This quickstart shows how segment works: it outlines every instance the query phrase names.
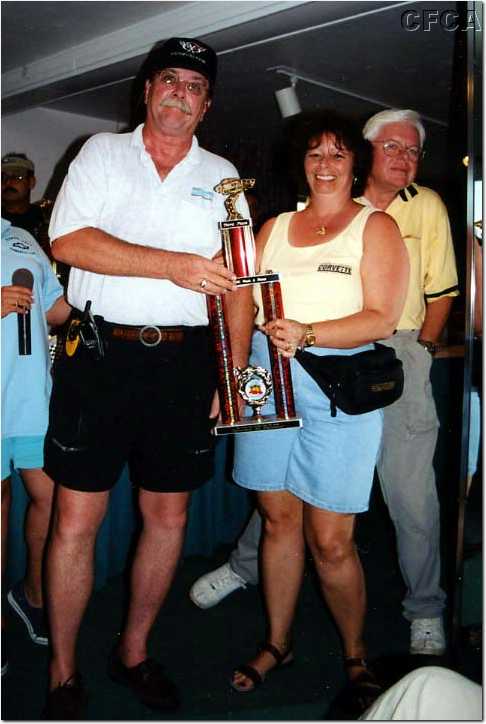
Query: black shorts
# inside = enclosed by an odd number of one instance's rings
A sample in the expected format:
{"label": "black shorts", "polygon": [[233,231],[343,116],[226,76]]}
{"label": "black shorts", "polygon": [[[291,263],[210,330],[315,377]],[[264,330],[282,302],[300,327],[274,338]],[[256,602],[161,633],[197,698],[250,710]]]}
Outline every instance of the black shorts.
{"label": "black shorts", "polygon": [[58,483],[70,489],[93,492],[111,490],[127,462],[131,481],[146,490],[158,492],[181,492],[196,489],[213,475],[214,441],[208,416],[216,384],[214,359],[208,327],[183,327],[183,340],[163,342],[153,347],[146,347],[140,342],[113,339],[106,331],[114,325],[102,325],[105,355],[101,360],[94,359],[91,352],[80,344],[73,356],[68,357],[65,350],[56,364],[45,450],[45,471]]}

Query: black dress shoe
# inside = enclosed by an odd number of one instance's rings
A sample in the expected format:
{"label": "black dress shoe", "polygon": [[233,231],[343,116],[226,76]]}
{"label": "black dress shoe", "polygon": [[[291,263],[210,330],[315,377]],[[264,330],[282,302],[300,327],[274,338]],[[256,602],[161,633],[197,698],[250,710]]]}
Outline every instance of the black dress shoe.
{"label": "black dress shoe", "polygon": [[126,667],[120,659],[116,650],[113,650],[108,663],[108,674],[113,681],[131,688],[138,699],[144,704],[152,709],[172,710],[177,708],[180,704],[177,690],[174,684],[163,674],[163,668],[155,659],[148,658],[133,667]]}
{"label": "black dress shoe", "polygon": [[87,701],[87,694],[83,684],[81,675],[78,672],[50,692],[49,692],[45,709],[42,714],[42,720],[83,720]]}

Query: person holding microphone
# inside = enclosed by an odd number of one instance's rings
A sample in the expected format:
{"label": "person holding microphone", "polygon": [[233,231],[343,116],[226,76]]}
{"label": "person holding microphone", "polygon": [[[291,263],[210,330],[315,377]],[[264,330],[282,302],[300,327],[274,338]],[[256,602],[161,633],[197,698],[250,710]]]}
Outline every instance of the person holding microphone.
{"label": "person holding microphone", "polygon": [[[2,575],[5,570],[12,469],[18,470],[30,498],[26,515],[25,532],[27,551],[27,568],[24,580],[17,583],[7,594],[8,602],[25,624],[33,642],[40,645],[49,645],[43,609],[42,588],[42,560],[49,523],[52,499],[53,483],[43,470],[44,458],[44,438],[47,427],[51,381],[48,339],[48,327],[63,324],[71,311],[63,296],[63,290],[52,268],[49,260],[31,234],[2,218],[1,237],[2,284],[1,289],[2,349]],[[7,663],[2,658],[2,674]]]}

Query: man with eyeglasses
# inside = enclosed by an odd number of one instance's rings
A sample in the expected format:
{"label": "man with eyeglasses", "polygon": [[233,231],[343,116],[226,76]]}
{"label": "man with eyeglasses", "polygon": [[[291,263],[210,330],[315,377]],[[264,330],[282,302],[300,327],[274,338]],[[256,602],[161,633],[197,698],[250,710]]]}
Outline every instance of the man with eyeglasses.
{"label": "man with eyeglasses", "polygon": [[34,237],[46,254],[50,257],[51,253],[47,232],[48,224],[42,209],[38,204],[31,203],[31,193],[36,184],[35,170],[34,163],[23,153],[10,152],[2,157],[1,166],[2,217],[10,222],[12,226],[26,230]]}
{"label": "man with eyeglasses", "polygon": [[[442,656],[446,647],[442,619],[446,596],[440,587],[440,531],[439,508],[433,464],[438,431],[438,420],[430,382],[430,371],[435,351],[450,312],[453,297],[458,295],[457,273],[447,209],[435,191],[415,183],[419,161],[423,154],[425,131],[418,114],[412,110],[385,110],[371,117],[364,126],[363,134],[373,145],[373,164],[364,195],[356,201],[384,210],[396,220],[408,249],[410,261],[410,282],[405,308],[395,334],[383,342],[395,348],[404,365],[405,387],[401,400],[384,409],[384,434],[378,470],[384,497],[396,529],[399,563],[408,590],[403,603],[404,615],[411,623],[410,653]],[[196,605],[204,609],[214,606],[234,591],[258,583],[258,550],[261,531],[261,518],[256,510],[226,563],[198,579],[191,588],[189,596]]]}
{"label": "man with eyeglasses", "polygon": [[405,618],[411,622],[410,653],[439,656],[445,653],[446,645],[442,618],[446,597],[440,586],[440,517],[433,462],[439,424],[430,381],[430,369],[458,287],[455,259],[447,210],[436,192],[415,183],[426,133],[418,114],[411,110],[386,110],[375,115],[367,121],[362,134],[373,144],[373,164],[362,201],[387,212],[396,220],[409,253],[410,265],[410,281],[405,307],[394,336],[384,342],[395,349],[404,366],[405,386],[402,398],[384,410],[384,425],[381,457],[377,466],[383,495],[395,528],[400,567],[407,589],[402,605]]}
{"label": "man with eyeglasses", "polygon": [[[211,105],[218,59],[211,47],[196,39],[171,38],[151,52],[142,68],[146,120],[130,134],[99,134],[89,139],[71,165],[53,211],[50,228],[54,258],[72,265],[67,295],[74,308],[65,351],[56,369],[46,444],[46,469],[58,486],[47,566],[52,649],[50,693],[44,715],[48,719],[81,719],[87,697],[75,659],[76,638],[91,593],[95,537],[106,510],[110,492],[128,461],[130,480],[136,486],[143,525],[132,566],[130,598],[126,622],[111,652],[107,671],[112,680],[131,689],[140,701],[152,709],[171,710],[180,704],[176,688],[147,650],[147,639],[172,582],[183,543],[190,492],[212,477],[214,450],[211,421],[218,413],[213,352],[208,332],[207,295],[224,295],[236,364],[247,364],[238,347],[240,304],[234,276],[216,255],[221,250],[217,222],[226,218],[224,198],[213,189],[224,178],[238,176],[233,164],[199,147],[194,132]],[[242,200],[240,211],[248,215],[247,203]]]}

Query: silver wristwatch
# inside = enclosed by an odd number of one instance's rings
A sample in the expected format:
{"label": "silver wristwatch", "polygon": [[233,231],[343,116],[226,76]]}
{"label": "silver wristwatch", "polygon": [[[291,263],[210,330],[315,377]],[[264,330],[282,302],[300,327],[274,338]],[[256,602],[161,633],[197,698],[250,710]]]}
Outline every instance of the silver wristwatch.
{"label": "silver wristwatch", "polygon": [[438,344],[431,341],[418,338],[417,340],[418,344],[419,344],[423,347],[433,356],[437,352],[438,348]]}

